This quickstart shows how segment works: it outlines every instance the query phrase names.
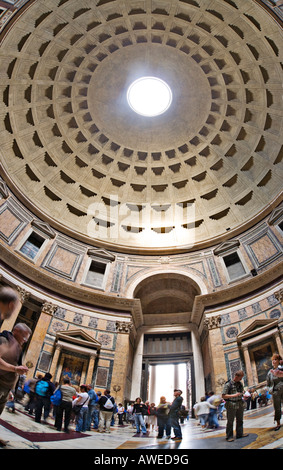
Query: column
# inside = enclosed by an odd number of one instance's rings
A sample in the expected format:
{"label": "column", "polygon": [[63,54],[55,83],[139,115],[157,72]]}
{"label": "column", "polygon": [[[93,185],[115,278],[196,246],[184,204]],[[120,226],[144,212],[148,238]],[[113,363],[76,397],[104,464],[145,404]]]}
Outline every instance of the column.
{"label": "column", "polygon": [[96,354],[92,354],[94,355],[90,355],[88,368],[86,380],[86,384],[92,384],[92,380],[93,376],[94,367],[96,356]]}
{"label": "column", "polygon": [[152,403],[159,404],[155,402],[160,399],[158,398],[160,397],[156,397],[156,365],[151,365],[150,368],[150,378],[149,395],[149,399],[150,403]]}
{"label": "column", "polygon": [[248,346],[244,345],[246,346],[243,346],[244,357],[246,369],[247,379],[248,386],[252,386],[254,383],[252,369],[249,352],[248,350]]}
{"label": "column", "polygon": [[49,371],[52,376],[52,382],[59,381],[59,377],[56,377],[55,375],[57,368],[59,357],[62,349],[62,345],[58,345],[58,343],[55,348],[55,352],[54,352],[52,361],[50,369],[50,371]]}
{"label": "column", "polygon": [[279,353],[282,358],[283,356],[283,351],[282,342],[281,340],[279,330],[275,335],[275,339],[278,351],[278,355]]}
{"label": "column", "polygon": [[27,377],[32,377],[34,373],[36,365],[42,349],[44,342],[51,320],[54,313],[58,307],[48,302],[45,302],[42,307],[41,313],[35,329],[33,333],[27,353],[26,352],[25,362],[30,364],[30,369]]}
{"label": "column", "polygon": [[192,344],[194,363],[195,380],[196,386],[196,401],[199,401],[201,397],[205,395],[205,389],[204,374],[202,357],[200,343],[199,333],[197,328],[195,324],[191,331]]}
{"label": "column", "polygon": [[174,364],[174,389],[178,389],[180,388],[179,381],[179,375],[178,364]]}
{"label": "column", "polygon": [[111,389],[113,390],[117,389],[117,393],[116,397],[117,403],[123,403],[125,399],[129,399],[130,389],[129,391],[128,380],[129,358],[131,357],[130,350],[130,345],[129,336],[133,326],[132,322],[122,321],[117,321],[116,324],[117,339],[116,340],[115,357],[112,376],[111,381]]}
{"label": "column", "polygon": [[141,388],[142,366],[143,353],[144,341],[144,334],[142,331],[138,331],[138,335],[136,339],[136,345],[133,362],[132,369],[132,373],[131,396],[131,400],[134,400],[141,395]]}

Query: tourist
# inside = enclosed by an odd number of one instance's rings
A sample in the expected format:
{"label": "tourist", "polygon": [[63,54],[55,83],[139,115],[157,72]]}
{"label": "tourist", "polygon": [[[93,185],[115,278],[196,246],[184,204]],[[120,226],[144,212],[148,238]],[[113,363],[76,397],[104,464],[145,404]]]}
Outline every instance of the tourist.
{"label": "tourist", "polygon": [[274,430],[277,431],[279,430],[281,426],[280,424],[282,412],[281,410],[283,399],[283,376],[282,365],[281,360],[282,362],[282,357],[278,354],[273,354],[272,359],[272,364],[273,368],[269,370],[266,378],[268,387],[273,399],[273,405],[275,414],[274,415],[274,419],[277,424]]}
{"label": "tourist", "polygon": [[243,396],[244,399],[246,404],[246,410],[248,411],[250,409],[251,401],[251,394],[250,390],[252,389],[248,388],[245,392]]}
{"label": "tourist", "polygon": [[15,290],[8,286],[1,286],[0,289],[0,326],[2,325],[3,321],[10,318],[14,312],[19,302],[19,298],[17,293]]}
{"label": "tourist", "polygon": [[157,406],[157,416],[158,434],[157,438],[163,438],[164,434],[164,430],[167,437],[165,438],[170,439],[171,435],[171,427],[169,418],[170,404],[170,403],[166,401],[166,397],[165,396],[161,396],[160,398],[160,402]]}
{"label": "tourist", "polygon": [[62,396],[61,403],[57,406],[55,424],[57,431],[61,431],[62,427],[63,417],[64,414],[64,432],[69,433],[69,425],[71,417],[73,396],[76,391],[71,385],[70,381],[71,380],[67,377],[63,379],[63,385],[60,386]]}
{"label": "tourist", "polygon": [[50,398],[53,393],[54,393],[55,389],[55,385],[51,382],[52,376],[50,373],[46,373],[44,377],[40,380],[38,380],[35,386],[35,422],[41,423],[42,411],[43,409],[43,424],[48,424],[47,419],[49,415],[51,407],[51,403]]}
{"label": "tourist", "polygon": [[100,409],[99,400],[100,399],[102,394],[101,393],[99,390],[97,393],[96,391],[97,396],[97,400],[94,406],[93,411],[92,417],[93,423],[93,429],[98,430],[99,424]]}
{"label": "tourist", "polygon": [[251,410],[256,409],[257,407],[258,393],[255,388],[252,388],[251,391]]}
{"label": "tourist", "polygon": [[175,397],[170,407],[169,415],[170,419],[171,426],[173,429],[174,433],[174,437],[171,438],[174,440],[182,440],[182,433],[181,428],[179,422],[179,413],[182,405],[183,399],[181,396],[182,392],[180,389],[175,389],[174,392],[174,397]]}
{"label": "tourist", "polygon": [[[25,323],[19,323],[14,326],[11,332],[4,330],[0,335],[0,415],[1,415],[8,400],[10,391],[14,389],[18,375],[19,375],[28,371],[27,367],[22,365],[22,356],[23,354],[22,349],[25,342],[27,342],[31,334],[30,328]],[[0,447],[4,447],[8,444],[4,440],[0,440]],[[10,313],[11,306],[5,310],[4,316],[9,311]],[[3,290],[2,292],[2,305],[3,303]],[[3,313],[2,309],[1,313]]]}
{"label": "tourist", "polygon": [[156,403],[151,403],[149,408],[148,411],[149,413],[147,423],[148,421],[148,430],[151,431],[156,431],[157,423],[157,410],[155,404]]}
{"label": "tourist", "polygon": [[91,384],[87,384],[87,389],[90,400],[89,399],[87,418],[87,428],[85,428],[89,431],[91,429],[91,425],[93,417],[93,413],[97,402],[98,402],[98,398],[96,393]]}
{"label": "tourist", "polygon": [[136,431],[136,435],[133,437],[139,436],[142,431],[142,436],[147,436],[147,432],[146,427],[144,420],[144,413],[147,413],[147,408],[146,406],[143,402],[142,404],[142,400],[139,396],[138,399],[137,397],[133,406],[133,414],[135,419]]}
{"label": "tourist", "polygon": [[31,334],[30,328],[25,323],[17,323],[11,332],[4,330],[0,335],[0,409],[0,416],[4,408],[9,395],[10,390],[14,390],[18,376],[19,375],[28,371],[27,367],[22,365],[22,349],[25,342],[27,342]]}
{"label": "tourist", "polygon": [[217,415],[217,409],[221,402],[221,398],[220,396],[215,394],[214,391],[209,392],[209,397],[207,400],[209,404],[214,405],[209,411],[208,422],[210,427],[216,429],[220,426],[219,425]]}
{"label": "tourist", "polygon": [[119,403],[117,408],[118,420],[118,424],[119,426],[123,426],[123,418],[125,410],[125,409],[122,403]]}
{"label": "tourist", "polygon": [[236,419],[236,438],[243,438],[248,436],[248,434],[244,434],[243,429],[244,399],[243,401],[244,389],[243,385],[241,381],[244,375],[244,371],[240,370],[234,374],[234,378],[230,380],[225,383],[223,388],[222,397],[226,402],[227,419],[226,432],[226,440],[230,442],[234,441],[233,434],[233,428],[234,422]]}
{"label": "tourist", "polygon": [[113,415],[113,411],[115,403],[115,399],[110,395],[110,390],[105,390],[103,395],[99,400],[100,411],[100,415],[98,431],[100,432],[104,432],[104,427],[105,429],[105,433],[110,433],[110,428],[111,420]]}
{"label": "tourist", "polygon": [[196,403],[193,408],[194,408],[195,416],[199,419],[202,429],[205,430],[207,426],[207,424],[209,420],[209,412],[214,409],[217,413],[217,407],[208,401],[204,395],[202,398],[201,396],[200,402]]}
{"label": "tourist", "polygon": [[87,422],[88,404],[90,399],[88,394],[88,390],[86,385],[82,384],[81,386],[80,384],[80,390],[77,394],[77,398],[73,401],[73,406],[75,405],[79,405],[80,406],[80,410],[78,414],[76,416],[76,432],[85,432],[87,428]]}

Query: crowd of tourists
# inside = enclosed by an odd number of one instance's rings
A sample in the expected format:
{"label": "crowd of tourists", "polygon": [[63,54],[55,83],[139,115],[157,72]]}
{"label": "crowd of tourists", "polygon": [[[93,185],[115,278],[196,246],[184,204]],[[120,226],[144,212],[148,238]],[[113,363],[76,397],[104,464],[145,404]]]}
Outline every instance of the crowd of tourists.
{"label": "crowd of tourists", "polygon": [[[17,323],[11,331],[0,331],[0,416],[5,407],[9,410],[15,411],[15,401],[23,403],[26,411],[29,415],[33,416],[37,423],[48,423],[47,419],[52,415],[56,429],[68,433],[70,422],[74,423],[76,432],[81,433],[93,429],[99,432],[111,433],[110,429],[114,424],[116,415],[118,418],[118,426],[124,426],[125,421],[132,424],[136,431],[135,436],[148,436],[151,431],[155,431],[158,439],[164,437],[178,441],[182,441],[182,430],[180,424],[187,418],[188,413],[183,404],[182,390],[174,389],[174,397],[168,401],[165,396],[161,396],[159,404],[144,402],[138,396],[134,402],[128,403],[126,407],[121,403],[117,403],[109,390],[95,391],[91,385],[82,384],[76,387],[71,382],[69,377],[65,375],[61,384],[54,384],[50,373],[27,380],[25,380],[28,369],[22,362],[24,344],[30,339],[31,329],[25,323]],[[282,357],[278,354],[272,354],[272,368],[267,372],[266,382],[267,388],[259,392],[254,388],[245,390],[242,381],[245,373],[241,370],[236,372],[233,378],[226,382],[220,396],[212,392],[201,398],[199,402],[194,405],[193,411],[203,430],[209,427],[216,430],[219,426],[218,420],[223,418],[223,412],[226,411],[226,440],[230,442],[234,440],[233,433],[234,422],[236,422],[236,438],[242,438],[247,436],[243,429],[243,415],[245,409],[255,409],[258,403],[260,406],[267,405],[271,397],[274,409],[275,431],[279,430],[282,412],[283,390],[283,372]],[[16,308],[18,297],[14,290],[8,287],[1,287],[0,292],[0,327],[5,319],[9,319]],[[0,446],[6,446],[5,442],[0,440]]]}

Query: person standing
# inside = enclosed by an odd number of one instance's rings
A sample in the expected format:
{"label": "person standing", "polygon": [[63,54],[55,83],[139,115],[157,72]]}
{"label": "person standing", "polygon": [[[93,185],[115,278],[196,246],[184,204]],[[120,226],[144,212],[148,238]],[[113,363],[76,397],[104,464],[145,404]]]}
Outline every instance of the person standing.
{"label": "person standing", "polygon": [[69,425],[71,417],[73,396],[76,392],[75,388],[70,384],[70,380],[68,377],[63,380],[63,385],[60,386],[62,396],[61,403],[57,406],[55,422],[55,426],[57,431],[61,431],[62,427],[63,419],[64,414],[64,432],[67,433],[69,432]]}
{"label": "person standing", "polygon": [[140,435],[140,429],[142,432],[143,436],[147,436],[147,432],[145,422],[143,417],[145,412],[147,413],[147,409],[146,405],[142,402],[142,398],[138,397],[135,402],[133,406],[133,414],[135,419],[136,431],[136,435]]}
{"label": "person standing", "polygon": [[105,427],[105,431],[106,433],[110,433],[110,425],[113,413],[114,403],[115,405],[115,400],[110,394],[110,390],[105,390],[103,396],[99,399],[100,411],[100,415],[98,431],[100,432],[104,432],[104,425]]}
{"label": "person standing", "polygon": [[92,419],[93,421],[93,429],[98,430],[99,424],[100,408],[99,403],[99,399],[100,399],[102,394],[101,393],[99,390],[96,394],[97,394],[97,401],[95,404],[93,411]]}
{"label": "person standing", "polygon": [[49,415],[51,406],[50,396],[54,393],[55,389],[55,385],[51,382],[52,376],[50,373],[46,373],[44,377],[40,380],[38,380],[35,386],[35,422],[40,423],[41,421],[42,411],[43,409],[43,423],[47,425],[47,419]]}
{"label": "person standing", "polygon": [[227,421],[226,430],[226,440],[230,442],[234,441],[233,434],[233,428],[234,422],[236,419],[236,438],[243,438],[248,436],[248,434],[244,434],[243,429],[244,402],[243,397],[244,393],[244,389],[243,385],[241,381],[243,379],[244,373],[241,369],[234,374],[234,378],[226,382],[224,385],[222,393],[222,397],[226,402]]}
{"label": "person standing", "polygon": [[181,409],[183,398],[181,397],[182,391],[179,389],[175,389],[174,392],[174,396],[175,398],[170,407],[169,415],[171,426],[173,429],[174,433],[174,437],[172,437],[172,440],[182,440],[182,433],[181,428],[179,422],[179,417],[180,419],[179,413]]}
{"label": "person standing", "polygon": [[163,438],[164,432],[165,429],[166,438],[170,440],[171,434],[171,429],[169,417],[170,405],[170,403],[166,401],[166,397],[165,396],[161,396],[160,398],[160,402],[157,407],[157,418],[158,434],[157,438]]}
{"label": "person standing", "polygon": [[77,393],[77,397],[73,402],[73,406],[75,402],[75,404],[80,406],[81,408],[78,415],[76,417],[76,432],[85,432],[87,428],[87,420],[88,406],[90,398],[89,398],[87,386],[83,384],[81,385],[80,386],[80,391],[81,392]]}
{"label": "person standing", "polygon": [[[8,400],[10,391],[14,389],[18,376],[19,375],[28,371],[27,367],[22,365],[22,359],[23,353],[22,349],[24,344],[28,341],[31,334],[30,328],[25,323],[18,323],[13,328],[12,332],[4,331],[0,334],[0,416]],[[6,441],[0,439],[0,446],[3,447],[7,445]]]}
{"label": "person standing", "polygon": [[283,398],[283,373],[281,363],[282,359],[279,354],[273,354],[272,358],[272,362],[273,368],[269,370],[266,378],[268,387],[273,399],[273,405],[275,414],[273,419],[278,423],[274,429],[275,431],[279,430],[281,426],[280,424],[282,412],[281,410],[282,406]]}
{"label": "person standing", "polygon": [[96,393],[91,384],[87,384],[87,389],[89,397],[88,411],[87,416],[87,425],[86,430],[90,431],[93,417],[93,413],[96,406],[97,401],[98,403],[98,398]]}

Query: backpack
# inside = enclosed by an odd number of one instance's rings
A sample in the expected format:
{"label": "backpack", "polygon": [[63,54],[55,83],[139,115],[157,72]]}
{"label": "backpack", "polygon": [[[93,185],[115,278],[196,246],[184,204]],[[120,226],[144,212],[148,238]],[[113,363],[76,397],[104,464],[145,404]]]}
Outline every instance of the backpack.
{"label": "backpack", "polygon": [[112,408],[113,410],[113,406],[114,406],[112,401],[111,401],[110,397],[108,398],[107,399],[104,405],[103,404],[104,408],[111,410]]}
{"label": "backpack", "polygon": [[36,384],[35,389],[36,394],[37,394],[41,396],[47,396],[48,394],[49,384],[48,382],[44,380],[41,380]]}
{"label": "backpack", "polygon": [[58,387],[50,398],[51,403],[56,406],[60,405],[62,400],[62,393],[60,387]]}

